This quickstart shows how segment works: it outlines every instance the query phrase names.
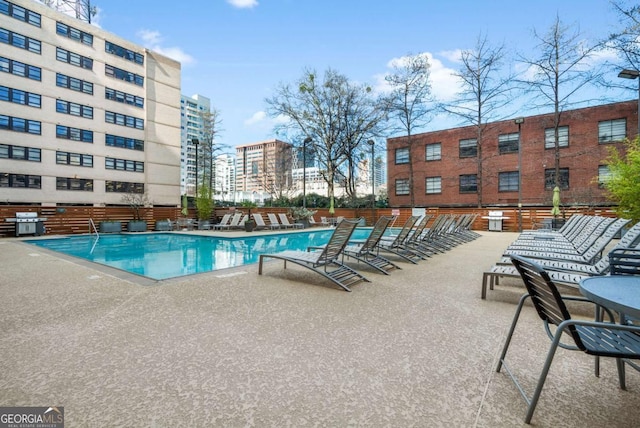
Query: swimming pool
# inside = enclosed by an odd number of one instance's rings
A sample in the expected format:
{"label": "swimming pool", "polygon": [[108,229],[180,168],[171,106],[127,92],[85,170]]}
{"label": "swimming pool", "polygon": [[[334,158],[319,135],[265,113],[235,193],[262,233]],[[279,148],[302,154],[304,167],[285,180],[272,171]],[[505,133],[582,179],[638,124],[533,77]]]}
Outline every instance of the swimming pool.
{"label": "swimming pool", "polygon": [[[157,280],[166,279],[257,263],[260,254],[289,250],[305,250],[309,246],[325,245],[333,230],[312,231],[290,233],[260,235],[244,238],[228,238],[185,234],[165,233],[101,235],[97,241],[94,235],[77,235],[60,238],[26,240],[27,243]],[[370,228],[357,228],[353,235],[353,239],[366,239],[371,230]]]}

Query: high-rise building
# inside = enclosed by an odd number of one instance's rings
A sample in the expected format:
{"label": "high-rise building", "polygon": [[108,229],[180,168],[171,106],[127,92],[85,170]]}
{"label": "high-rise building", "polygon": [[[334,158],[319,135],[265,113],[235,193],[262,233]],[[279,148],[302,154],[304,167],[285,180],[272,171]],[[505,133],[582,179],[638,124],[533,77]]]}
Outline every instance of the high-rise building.
{"label": "high-rise building", "polygon": [[[190,97],[182,95],[180,104],[181,112],[181,193],[191,196],[196,196],[196,172],[202,178],[203,174],[210,166],[209,158],[203,156],[197,157],[196,152],[200,155],[202,154],[202,148],[200,144],[206,141],[204,121],[206,119],[202,114],[209,113],[211,109],[210,99],[201,95],[197,94]],[[198,167],[195,166],[198,161]]]}
{"label": "high-rise building", "polygon": [[236,191],[239,196],[239,201],[248,200],[255,202],[260,202],[270,197],[277,198],[286,193],[293,185],[291,177],[292,155],[292,144],[275,139],[266,141],[244,145],[236,146]]}
{"label": "high-rise building", "polygon": [[180,203],[180,63],[109,33],[88,23],[33,1],[19,0],[0,0],[0,200],[18,204],[31,203],[49,206],[74,204],[93,205],[122,204],[122,196],[128,193],[145,193],[154,204],[175,206]]}

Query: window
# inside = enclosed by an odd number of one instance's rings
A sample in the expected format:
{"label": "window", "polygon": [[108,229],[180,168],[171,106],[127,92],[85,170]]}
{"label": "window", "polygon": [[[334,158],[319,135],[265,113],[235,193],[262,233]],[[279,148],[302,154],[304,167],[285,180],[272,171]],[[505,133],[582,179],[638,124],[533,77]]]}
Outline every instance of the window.
{"label": "window", "polygon": [[92,35],[60,22],[56,22],[56,30],[57,34],[64,36],[92,47],[93,41],[93,37]]}
{"label": "window", "polygon": [[0,57],[0,72],[4,72],[27,78],[34,80],[41,81],[41,68],[30,65],[17,61],[2,57]]}
{"label": "window", "polygon": [[123,70],[107,64],[105,64],[105,75],[118,79],[133,83],[139,86],[144,86],[144,77],[134,73]]}
{"label": "window", "polygon": [[61,125],[56,125],[56,137],[59,138],[67,139],[89,143],[93,143],[93,131],[83,130],[78,128],[74,128]]}
{"label": "window", "polygon": [[56,102],[56,111],[60,113],[69,114],[74,116],[78,116],[90,119],[93,119],[93,108],[91,107],[78,104],[58,99]]}
{"label": "window", "polygon": [[505,134],[499,135],[498,140],[498,146],[500,154],[514,153],[518,153],[519,139],[519,133],[514,133],[510,134]]}
{"label": "window", "polygon": [[604,187],[606,183],[611,177],[611,172],[608,166],[606,165],[600,165],[598,168],[598,184],[600,188]]}
{"label": "window", "polygon": [[21,132],[39,135],[41,134],[41,122],[21,118],[13,117],[5,115],[0,115],[0,129],[13,130],[11,131]]}
{"label": "window", "polygon": [[128,171],[135,172],[144,172],[144,162],[129,160],[112,158],[108,157],[105,160],[105,169]]}
{"label": "window", "polygon": [[468,175],[459,175],[459,193],[477,193],[477,174],[470,174]]}
{"label": "window", "polygon": [[105,183],[105,191],[111,193],[135,193],[144,194],[144,183],[127,182],[107,180]]}
{"label": "window", "polygon": [[399,148],[395,150],[395,164],[404,164],[409,163],[409,149],[407,148]]}
{"label": "window", "polygon": [[142,108],[144,107],[144,98],[109,88],[105,88],[105,98],[111,100],[126,104],[127,104]]}
{"label": "window", "polygon": [[130,127],[138,129],[144,129],[144,120],[130,116],[125,115],[118,113],[106,111],[105,114],[105,122],[115,124],[122,126]]}
{"label": "window", "polygon": [[464,139],[459,141],[459,158],[473,157],[477,157],[477,139]]}
{"label": "window", "polygon": [[519,185],[519,172],[503,172],[499,174],[499,184],[498,188],[499,192],[505,192],[518,191]]}
{"label": "window", "polygon": [[115,44],[105,40],[105,51],[114,55],[121,57],[125,59],[136,63],[142,65],[144,64],[144,57],[143,55]]}
{"label": "window", "polygon": [[106,146],[118,147],[133,150],[144,151],[144,141],[136,139],[125,137],[106,134]]}
{"label": "window", "polygon": [[66,50],[58,47],[56,50],[56,59],[62,62],[68,63],[72,65],[87,69],[92,70],[93,66],[93,61],[92,59]]}
{"label": "window", "polygon": [[67,88],[72,90],[89,94],[93,96],[93,83],[92,83],[65,75],[60,73],[56,73],[56,86],[61,87]]}
{"label": "window", "polygon": [[619,119],[599,122],[598,127],[598,139],[600,143],[606,143],[620,141],[624,139],[626,135],[626,119],[622,118],[624,119]]}
{"label": "window", "polygon": [[21,21],[23,21],[35,26],[40,27],[41,25],[41,15],[34,12],[30,10],[17,5],[7,1],[8,0],[0,0],[0,13],[10,16]]}
{"label": "window", "polygon": [[41,95],[31,93],[16,89],[0,86],[0,101],[6,101],[38,108],[42,107],[41,106]]}
{"label": "window", "polygon": [[398,195],[409,195],[410,191],[409,186],[409,180],[407,179],[396,179],[395,182],[395,194]]}
{"label": "window", "polygon": [[[569,147],[569,126],[560,126],[558,129],[558,143],[559,147]],[[545,149],[555,149],[555,132],[554,128],[546,128],[545,131]]]}
{"label": "window", "polygon": [[441,160],[441,143],[435,143],[433,144],[427,144],[425,148],[425,160],[428,161]]}
{"label": "window", "polygon": [[15,174],[0,172],[0,187],[23,188],[30,188],[41,189],[41,176],[20,174]]}
{"label": "window", "polygon": [[93,191],[93,180],[89,179],[68,178],[64,177],[56,177],[56,189],[59,190],[85,191]]}
{"label": "window", "polygon": [[[559,168],[559,185],[560,189],[564,190],[569,189],[569,168]],[[556,184],[555,177],[555,169],[545,169],[545,190],[553,190]]]}
{"label": "window", "polygon": [[9,159],[19,160],[23,160],[35,162],[41,162],[41,150],[37,148],[10,145],[6,144],[0,144],[0,158]]}
{"label": "window", "polygon": [[41,54],[41,42],[38,40],[13,32],[6,29],[0,28],[0,42],[15,46],[16,47],[27,50],[34,53]]}
{"label": "window", "polygon": [[93,156],[91,155],[77,153],[73,153],[61,151],[56,151],[56,163],[59,164],[88,167],[93,168]]}
{"label": "window", "polygon": [[426,182],[425,190],[426,188],[426,194],[437,194],[441,193],[441,177],[428,177],[427,176],[425,184]]}

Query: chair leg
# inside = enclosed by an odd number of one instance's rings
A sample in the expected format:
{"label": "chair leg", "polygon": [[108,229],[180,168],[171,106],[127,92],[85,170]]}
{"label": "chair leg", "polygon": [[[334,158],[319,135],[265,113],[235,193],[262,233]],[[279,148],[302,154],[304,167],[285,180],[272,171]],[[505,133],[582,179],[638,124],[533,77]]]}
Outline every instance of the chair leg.
{"label": "chair leg", "polygon": [[500,372],[502,366],[509,346],[519,318],[519,316],[526,300],[530,295],[526,294],[521,297],[519,302],[508,334],[499,360],[498,365],[495,372]]}
{"label": "chair leg", "polygon": [[527,412],[525,419],[525,423],[530,424],[532,417],[545,382],[552,362],[561,339],[562,334],[558,331],[555,336],[547,355],[539,380],[534,393],[530,400]]}
{"label": "chair leg", "polygon": [[626,380],[625,365],[624,360],[620,358],[616,358],[616,363],[618,371],[619,381],[620,387],[622,390],[626,390]]}

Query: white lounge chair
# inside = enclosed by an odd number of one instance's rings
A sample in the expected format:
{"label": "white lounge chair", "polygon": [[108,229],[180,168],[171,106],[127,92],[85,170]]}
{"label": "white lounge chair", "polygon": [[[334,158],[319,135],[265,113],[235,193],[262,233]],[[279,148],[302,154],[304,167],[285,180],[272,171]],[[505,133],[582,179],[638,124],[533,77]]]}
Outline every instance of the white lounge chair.
{"label": "white lounge chair", "polygon": [[229,230],[232,228],[237,228],[242,218],[242,213],[239,212],[234,214],[232,218],[230,223],[226,224],[218,224],[213,227],[217,230]]}
{"label": "white lounge chair", "polygon": [[259,229],[263,229],[270,228],[271,230],[279,228],[281,226],[271,224],[267,225],[264,220],[261,213],[253,213],[252,215],[256,224],[256,228]]}
{"label": "white lounge chair", "polygon": [[277,228],[282,228],[282,226],[274,213],[268,213],[267,215],[271,224],[272,228],[276,229]]}
{"label": "white lounge chair", "polygon": [[286,214],[284,213],[279,213],[278,215],[280,219],[281,224],[286,227],[303,228],[304,228],[304,224],[300,223],[290,223]]}

